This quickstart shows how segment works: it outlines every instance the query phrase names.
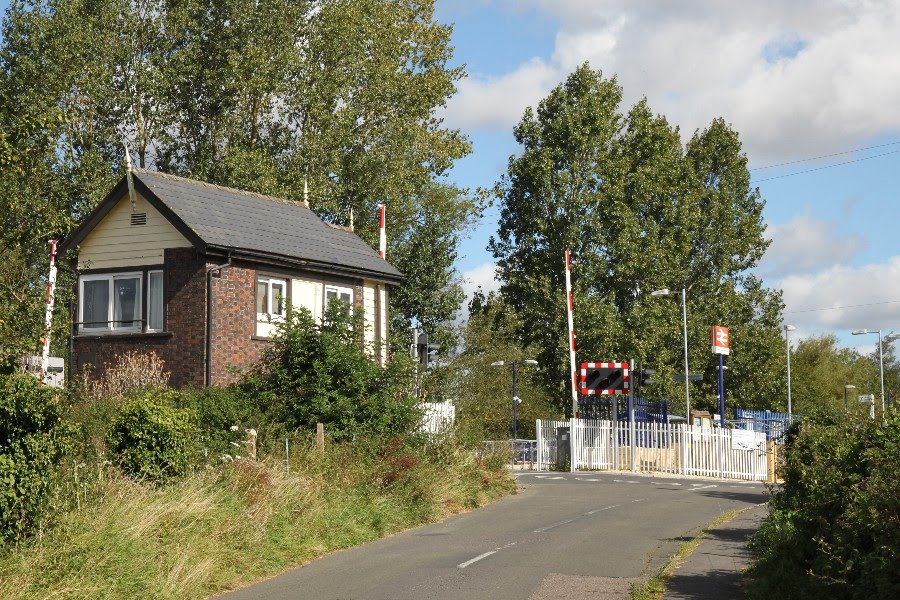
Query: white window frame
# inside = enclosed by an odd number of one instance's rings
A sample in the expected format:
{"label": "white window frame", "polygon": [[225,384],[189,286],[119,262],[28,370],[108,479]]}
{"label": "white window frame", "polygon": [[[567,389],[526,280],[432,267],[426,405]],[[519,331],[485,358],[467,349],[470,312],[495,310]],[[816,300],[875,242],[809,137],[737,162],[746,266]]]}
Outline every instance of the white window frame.
{"label": "white window frame", "polygon": [[[280,322],[285,320],[289,302],[288,279],[264,275],[257,275],[254,289],[254,293],[258,295],[257,286],[261,283],[265,283],[267,287],[266,297],[267,301],[265,308],[267,312],[256,312],[257,321],[265,322],[269,321],[274,322]],[[284,290],[282,302],[283,314],[272,314],[272,306],[274,298],[272,291],[272,287],[273,283],[282,285]],[[255,300],[254,310],[256,310],[257,297]]]}
{"label": "white window frame", "polygon": [[[148,270],[146,279],[147,287],[147,293],[146,332],[150,332],[157,333],[165,330],[166,313],[165,294],[165,282],[164,271],[159,269]],[[161,278],[160,287],[160,306],[162,311],[160,328],[151,328],[150,325],[151,320],[150,309],[152,305],[150,297],[151,286],[150,285],[150,277],[155,274],[159,274]]]}
{"label": "white window frame", "polygon": [[[122,272],[81,275],[79,279],[79,332],[87,334],[103,334],[129,332],[141,332],[143,328],[143,295],[144,277],[142,271],[136,272]],[[106,327],[84,327],[84,283],[90,281],[108,281],[108,291],[107,322]],[[113,321],[115,305],[114,285],[115,279],[138,279],[135,302],[138,326],[123,327]]]}
{"label": "white window frame", "polygon": [[328,292],[331,291],[335,291],[339,300],[342,293],[346,293],[350,295],[349,310],[349,315],[353,317],[354,311],[354,289],[350,287],[341,286],[329,284],[324,285],[324,296],[323,301],[324,311],[327,311],[329,303]]}

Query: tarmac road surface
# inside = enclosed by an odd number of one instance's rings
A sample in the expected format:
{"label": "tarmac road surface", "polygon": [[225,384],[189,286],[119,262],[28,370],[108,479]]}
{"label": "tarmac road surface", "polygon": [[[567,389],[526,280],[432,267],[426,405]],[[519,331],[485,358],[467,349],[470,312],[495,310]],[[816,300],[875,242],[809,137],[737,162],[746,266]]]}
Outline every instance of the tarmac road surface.
{"label": "tarmac road surface", "polygon": [[522,473],[517,476],[520,493],[474,511],[330,555],[257,584],[221,596],[222,600],[353,599],[380,600],[460,599],[627,598],[628,582],[658,567],[685,540],[722,513],[766,502],[769,496],[763,484],[732,481],[635,476],[616,474]]}

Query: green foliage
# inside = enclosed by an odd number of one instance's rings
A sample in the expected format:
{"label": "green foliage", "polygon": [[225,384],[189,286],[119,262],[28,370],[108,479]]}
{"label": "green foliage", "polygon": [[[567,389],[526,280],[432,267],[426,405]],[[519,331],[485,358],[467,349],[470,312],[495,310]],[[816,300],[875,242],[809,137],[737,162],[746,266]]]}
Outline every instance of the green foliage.
{"label": "green foliage", "polygon": [[900,560],[900,497],[897,493],[896,475],[900,466],[900,414],[890,413],[885,421],[858,420],[831,412],[822,412],[814,417],[805,419],[789,431],[779,474],[785,481],[770,500],[770,514],[753,539],[752,547],[757,557],[753,572],[752,599],[769,597],[857,599],[896,597],[900,592],[900,578],[896,566]]}
{"label": "green foliage", "polygon": [[[469,318],[463,330],[463,350],[431,385],[448,390],[444,393],[457,400],[457,426],[463,435],[477,434],[480,439],[498,440],[512,438],[512,383],[511,362],[535,358],[537,351],[532,347],[522,347],[517,336],[522,324],[517,314],[506,305],[501,297],[493,293],[485,296],[479,289],[470,304]],[[555,418],[557,410],[545,388],[540,384],[539,367],[518,364],[517,369],[517,394],[522,401],[516,408],[518,438],[533,439],[536,419]],[[506,361],[505,367],[490,366],[495,361]]]}
{"label": "green foliage", "polygon": [[71,431],[61,420],[59,403],[53,390],[40,386],[34,376],[23,374],[0,375],[0,543],[23,538],[36,528],[47,511],[57,465],[68,450]]}
{"label": "green foliage", "polygon": [[[464,69],[451,66],[450,26],[434,21],[434,0],[276,0],[264,2],[241,0],[168,2],[161,0],[14,0],[7,11],[0,48],[0,132],[0,161],[16,163],[9,177],[0,177],[0,240],[14,240],[0,247],[6,257],[14,251],[21,260],[5,279],[0,268],[0,286],[10,285],[29,312],[15,320],[18,338],[35,345],[40,328],[40,275],[46,271],[46,241],[70,231],[101,200],[124,170],[123,141],[133,149],[139,166],[300,201],[307,180],[312,209],[328,221],[346,225],[353,211],[357,233],[374,246],[378,236],[376,204],[389,203],[389,256],[397,258],[409,279],[398,291],[400,321],[415,318],[436,327],[432,333],[451,341],[446,323],[460,302],[451,255],[477,204],[458,189],[434,183],[471,147],[459,131],[447,129],[435,115],[453,93]],[[29,297],[11,286],[14,281],[29,281]],[[41,120],[30,129],[25,114]]]}
{"label": "green foliage", "polygon": [[504,461],[492,466],[446,437],[425,446],[395,446],[375,456],[355,445],[328,445],[325,455],[308,446],[293,446],[289,473],[282,460],[241,461],[199,471],[175,485],[160,488],[120,476],[105,477],[95,501],[61,517],[57,525],[38,538],[0,555],[0,600],[20,600],[52,597],[62,599],[207,598],[276,574],[339,549],[356,545],[473,508],[516,491]]}
{"label": "green foliage", "polygon": [[[823,407],[836,411],[844,411],[844,385],[855,385],[856,389],[848,392],[848,402],[851,412],[868,415],[868,406],[860,405],[856,400],[857,394],[880,394],[877,355],[873,361],[851,349],[839,347],[837,338],[832,334],[800,340],[792,350],[791,357],[792,379],[791,377],[793,411],[799,414],[811,414]],[[786,409],[783,401],[778,406]]]}
{"label": "green foliage", "polygon": [[784,385],[779,327],[782,305],[779,293],[766,289],[751,271],[767,248],[762,220],[763,202],[751,182],[738,134],[719,118],[682,145],[679,131],[641,100],[626,113],[619,112],[623,92],[617,82],[583,64],[543,100],[535,111],[529,108],[513,132],[522,152],[509,159],[508,173],[495,188],[502,207],[498,232],[488,246],[497,260],[501,291],[511,308],[521,316],[521,342],[538,349],[546,386],[562,407],[568,405],[569,375],[563,252],[572,250],[575,321],[580,357],[592,360],[641,360],[660,374],[649,395],[679,401],[684,396],[670,375],[683,369],[680,297],[652,298],[650,290],[686,288],[691,370],[705,372],[704,382],[693,385],[692,402],[697,407],[712,407],[715,400],[715,361],[709,349],[709,327],[717,324],[731,327],[732,349],[726,383],[730,396],[749,408],[767,406]]}
{"label": "green foliage", "polygon": [[246,394],[265,410],[270,422],[279,424],[289,431],[295,429],[314,430],[316,423],[322,422],[331,436],[337,440],[349,438],[364,432],[379,439],[408,434],[415,429],[420,415],[409,389],[412,378],[411,365],[401,356],[393,356],[388,367],[382,368],[373,361],[369,352],[361,344],[363,325],[361,318],[350,316],[339,301],[332,301],[327,308],[324,322],[315,321],[306,309],[295,309],[281,325],[257,366],[247,375],[241,386]]}
{"label": "green foliage", "polygon": [[444,184],[432,184],[416,200],[419,207],[406,223],[401,223],[394,229],[396,220],[392,212],[390,221],[394,252],[388,258],[406,276],[408,283],[391,291],[391,304],[396,345],[392,350],[396,353],[404,353],[412,341],[409,326],[410,318],[416,321],[420,332],[428,332],[429,342],[441,345],[439,354],[446,356],[457,347],[458,339],[452,323],[465,296],[453,265],[458,257],[457,248],[463,233],[481,213],[481,203],[468,197],[458,189]]}
{"label": "green foliage", "polygon": [[246,428],[260,430],[265,418],[262,414],[257,403],[245,393],[243,389],[237,386],[222,388],[212,386],[200,389],[188,389],[180,391],[177,395],[176,403],[178,407],[191,410],[196,416],[199,435],[197,445],[215,454],[233,454],[233,448],[229,445],[236,437],[231,427],[237,427],[241,436]]}
{"label": "green foliage", "polygon": [[186,474],[197,442],[196,414],[191,410],[174,407],[172,393],[156,390],[143,393],[125,402],[107,437],[107,443],[112,454],[123,470],[131,476],[156,482],[163,482]]}

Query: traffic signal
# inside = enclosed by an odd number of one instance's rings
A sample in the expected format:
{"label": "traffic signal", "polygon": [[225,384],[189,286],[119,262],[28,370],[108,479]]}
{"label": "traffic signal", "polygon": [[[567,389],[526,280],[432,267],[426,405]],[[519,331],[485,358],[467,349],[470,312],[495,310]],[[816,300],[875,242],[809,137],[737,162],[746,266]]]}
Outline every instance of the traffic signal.
{"label": "traffic signal", "polygon": [[619,393],[626,393],[629,389],[629,367],[627,362],[610,362],[606,363],[581,363],[581,393],[585,395],[613,395]]}
{"label": "traffic signal", "polygon": [[653,378],[657,371],[651,369],[641,369],[636,372],[638,384],[642,386],[651,385],[656,382]]}
{"label": "traffic signal", "polygon": [[417,353],[419,361],[426,369],[434,362],[441,347],[440,344],[428,343],[428,333],[420,333],[417,338]]}

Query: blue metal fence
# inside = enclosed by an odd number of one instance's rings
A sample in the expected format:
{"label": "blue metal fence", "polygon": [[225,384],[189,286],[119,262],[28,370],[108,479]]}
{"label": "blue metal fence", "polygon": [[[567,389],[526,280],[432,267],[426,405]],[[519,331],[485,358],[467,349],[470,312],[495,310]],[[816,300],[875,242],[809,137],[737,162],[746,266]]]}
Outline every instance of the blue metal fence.
{"label": "blue metal fence", "polygon": [[768,441],[774,440],[778,442],[783,441],[783,437],[786,430],[793,421],[797,419],[796,415],[789,415],[785,413],[779,413],[771,411],[764,411],[744,409],[736,409],[735,413],[736,418],[733,423],[736,428],[760,432],[764,432]]}
{"label": "blue metal fence", "polygon": [[[612,420],[613,407],[615,404],[616,421],[628,421],[628,403],[626,397],[594,396],[582,396],[579,401],[580,417],[591,420]],[[664,400],[654,400],[643,398],[634,398],[635,422],[648,423],[668,423],[668,402]]]}

